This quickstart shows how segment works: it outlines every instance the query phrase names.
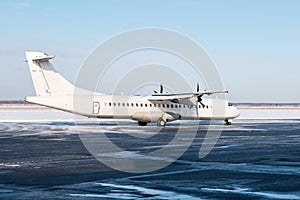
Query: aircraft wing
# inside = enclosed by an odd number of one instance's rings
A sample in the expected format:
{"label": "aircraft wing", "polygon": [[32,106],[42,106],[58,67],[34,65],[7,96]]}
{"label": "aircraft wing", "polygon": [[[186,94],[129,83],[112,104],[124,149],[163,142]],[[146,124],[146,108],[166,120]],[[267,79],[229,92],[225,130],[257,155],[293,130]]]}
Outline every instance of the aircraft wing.
{"label": "aircraft wing", "polygon": [[152,102],[152,103],[161,104],[170,102],[172,103],[176,103],[190,105],[196,105],[199,101],[203,95],[209,95],[221,93],[228,93],[228,91],[210,91],[212,92],[206,91],[208,92],[204,91],[206,92],[188,93],[162,94],[153,94],[153,95],[148,97],[148,100]]}
{"label": "aircraft wing", "polygon": [[148,100],[154,103],[164,103],[168,101],[171,102],[176,103],[180,100],[193,98],[191,97],[195,96],[191,93],[190,94],[186,93],[188,94],[155,94],[149,97]]}

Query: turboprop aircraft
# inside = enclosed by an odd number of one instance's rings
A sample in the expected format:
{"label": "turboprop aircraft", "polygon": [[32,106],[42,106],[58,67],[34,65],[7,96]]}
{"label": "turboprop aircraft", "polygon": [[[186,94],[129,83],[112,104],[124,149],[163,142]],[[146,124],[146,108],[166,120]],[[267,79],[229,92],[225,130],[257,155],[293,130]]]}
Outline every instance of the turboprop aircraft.
{"label": "turboprop aircraft", "polygon": [[[230,103],[225,99],[215,99],[201,98],[206,95],[209,96],[214,94],[223,93],[228,93],[228,91],[208,91],[200,92],[198,83],[196,92],[171,94],[169,93],[163,93],[163,86],[160,84],[160,92],[154,91],[153,95],[145,96],[107,95],[78,88],[70,83],[56,71],[50,61],[56,56],[50,56],[42,52],[33,52],[27,51],[25,53],[35,90],[37,96],[30,96],[26,97],[26,101],[32,103],[92,118],[100,118],[131,119],[137,121],[139,126],[146,126],[147,123],[154,122],[159,126],[165,126],[167,122],[178,120],[224,120],[226,125],[230,125],[233,119],[239,116],[239,111]],[[82,102],[85,106],[78,108],[74,104],[73,98],[77,95],[81,95],[82,99],[89,102]],[[75,90],[84,91],[79,94],[74,92]],[[93,98],[85,98],[85,96],[93,96]]]}

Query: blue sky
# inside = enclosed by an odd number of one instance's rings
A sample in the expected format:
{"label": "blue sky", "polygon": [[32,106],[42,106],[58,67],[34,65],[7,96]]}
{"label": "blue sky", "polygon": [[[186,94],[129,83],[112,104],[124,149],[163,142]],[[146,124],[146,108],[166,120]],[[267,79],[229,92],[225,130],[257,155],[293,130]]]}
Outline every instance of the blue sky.
{"label": "blue sky", "polygon": [[221,74],[226,88],[230,91],[229,98],[234,102],[300,102],[300,22],[300,1],[294,0],[279,1],[273,0],[229,1],[171,0],[127,1],[123,0],[113,1],[88,1],[25,1],[1,0],[0,5],[0,22],[1,26],[0,49],[1,64],[0,69],[0,99],[24,99],[25,96],[34,95],[33,87],[24,54],[24,50],[34,50],[43,51],[57,56],[53,62],[57,70],[70,81],[74,82],[78,71],[84,60],[97,45],[112,36],[122,32],[136,28],[149,27],[158,27],[172,29],[187,35],[203,46],[214,62]]}

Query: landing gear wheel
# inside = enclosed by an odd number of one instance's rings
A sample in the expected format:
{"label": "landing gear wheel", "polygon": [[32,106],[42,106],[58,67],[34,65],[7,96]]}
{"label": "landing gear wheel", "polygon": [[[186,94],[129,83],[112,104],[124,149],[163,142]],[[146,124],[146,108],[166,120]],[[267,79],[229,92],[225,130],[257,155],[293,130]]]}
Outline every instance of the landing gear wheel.
{"label": "landing gear wheel", "polygon": [[157,126],[163,127],[166,126],[166,121],[164,119],[160,118],[157,120]]}
{"label": "landing gear wheel", "polygon": [[231,120],[225,119],[225,124],[227,125],[231,125]]}
{"label": "landing gear wheel", "polygon": [[141,126],[146,126],[147,124],[147,122],[138,121],[138,125]]}

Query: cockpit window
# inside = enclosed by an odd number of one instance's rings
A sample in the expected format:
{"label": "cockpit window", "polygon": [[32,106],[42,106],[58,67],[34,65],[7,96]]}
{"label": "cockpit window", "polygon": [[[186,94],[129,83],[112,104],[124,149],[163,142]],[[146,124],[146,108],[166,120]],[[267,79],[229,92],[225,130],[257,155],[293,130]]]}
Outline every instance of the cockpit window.
{"label": "cockpit window", "polygon": [[228,105],[229,106],[233,106],[233,104],[229,102]]}

